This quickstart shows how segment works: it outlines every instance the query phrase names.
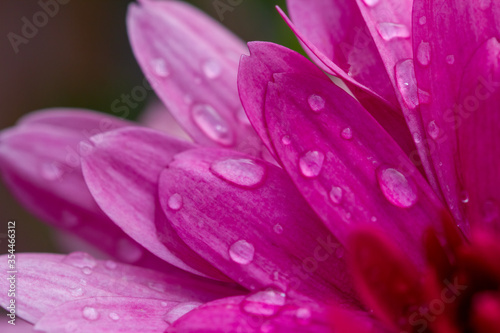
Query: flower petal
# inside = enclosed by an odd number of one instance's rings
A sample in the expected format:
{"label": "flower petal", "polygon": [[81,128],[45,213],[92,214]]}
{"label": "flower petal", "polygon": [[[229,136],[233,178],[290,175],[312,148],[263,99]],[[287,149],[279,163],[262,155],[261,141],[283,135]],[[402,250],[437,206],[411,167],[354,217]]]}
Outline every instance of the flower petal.
{"label": "flower petal", "polygon": [[115,332],[132,333],[139,332],[162,333],[166,330],[169,324],[163,320],[163,316],[172,308],[178,304],[174,302],[168,304],[160,299],[124,297],[92,297],[63,303],[42,317],[35,325],[35,329],[44,332],[71,332],[78,333],[93,332],[97,333],[106,332]]}
{"label": "flower petal", "polygon": [[138,121],[145,126],[165,132],[169,135],[183,140],[190,141],[189,135],[181,128],[172,115],[161,102],[155,100],[149,104],[143,112],[142,112]]}
{"label": "flower petal", "polygon": [[[420,44],[429,43],[425,48],[429,59],[428,63],[415,62],[415,72],[419,89],[428,92],[431,97],[428,104],[420,104],[420,113],[427,132],[427,137],[432,160],[442,192],[450,210],[464,232],[468,234],[468,224],[473,222],[464,220],[461,192],[460,183],[461,171],[455,166],[457,154],[457,136],[456,129],[468,122],[468,115],[476,108],[475,104],[485,97],[485,88],[488,93],[498,88],[497,82],[491,82],[491,76],[481,77],[476,76],[472,82],[467,83],[460,89],[465,67],[479,47],[489,39],[499,35],[500,4],[496,1],[467,1],[463,0],[450,2],[434,0],[415,0],[413,7],[413,52],[418,55]],[[458,98],[460,93],[469,83],[467,104],[462,104],[466,101]],[[482,87],[477,93],[473,90],[479,79]]]}
{"label": "flower petal", "polygon": [[133,4],[129,7],[128,20],[129,35],[133,50],[140,65],[156,92],[179,123],[192,137],[197,142],[205,145],[229,147],[255,154],[260,152],[261,142],[249,124],[238,97],[236,81],[239,57],[247,51],[245,44],[218,23],[190,5],[179,1],[157,1],[143,0],[140,5]]}
{"label": "flower petal", "polygon": [[[437,230],[443,230],[439,222],[440,212],[443,208],[430,187],[414,166],[390,137],[359,103],[341,89],[310,76],[299,74],[275,74],[273,83],[269,83],[265,113],[268,128],[272,128],[270,135],[282,164],[304,197],[336,237],[344,244],[347,236],[354,225],[368,223],[376,224],[396,242],[419,265],[423,264],[421,241],[424,231],[430,226],[435,225]],[[312,101],[321,101],[322,109],[318,109]]]}
{"label": "flower petal", "polygon": [[[176,155],[173,161],[160,177],[160,200],[166,216],[181,238],[204,258],[238,283],[252,290],[273,286],[293,297],[307,296],[325,302],[355,303],[356,298],[351,288],[343,257],[343,250],[302,198],[286,175],[281,169],[262,160],[256,160],[236,152],[219,149],[197,149]],[[160,234],[165,226],[157,225]]]}
{"label": "flower petal", "polygon": [[[238,294],[237,290],[222,284],[200,278],[181,271],[175,270],[171,273],[162,273],[151,270],[114,262],[96,260],[86,253],[76,252],[69,255],[39,254],[17,254],[16,295],[16,309],[19,316],[28,321],[34,323],[47,313],[52,312],[54,308],[66,302],[85,298],[101,296],[120,296],[144,298],[153,298],[169,302],[188,302],[192,301],[205,302],[218,298]],[[3,255],[0,262],[1,272],[0,286],[1,290],[8,290],[7,255]],[[0,305],[6,308],[10,300],[6,292],[0,295]]]}
{"label": "flower petal", "polygon": [[10,318],[6,320],[2,320],[0,323],[0,329],[2,333],[36,333],[36,332],[33,325],[19,318],[16,318],[15,323],[15,325],[9,323]]}
{"label": "flower petal", "polygon": [[150,251],[173,265],[196,274],[211,276],[220,279],[227,279],[220,273],[183,243],[173,232],[167,247],[158,240],[155,227],[159,175],[163,168],[167,166],[175,154],[194,147],[191,143],[181,141],[154,130],[139,128],[125,128],[125,129],[109,132],[98,140],[90,139],[95,145],[89,154],[82,160],[82,168],[86,182],[93,196],[103,211],[134,240],[143,245]]}
{"label": "flower petal", "polygon": [[307,53],[323,70],[332,75],[340,77],[353,86],[383,101],[389,106],[397,108],[398,103],[383,63],[357,6],[353,1],[339,1],[319,0],[309,3],[298,0],[288,0],[287,4],[293,23],[289,20],[283,12],[278,8],[281,15],[302,43]]}
{"label": "flower petal", "polygon": [[16,197],[28,210],[47,223],[75,234],[96,246],[101,250],[122,261],[133,262],[138,265],[160,269],[171,269],[168,265],[144,249],[130,238],[107,217],[97,205],[84,181],[81,170],[81,157],[88,153],[89,139],[92,135],[98,139],[108,130],[125,126],[131,124],[116,118],[90,111],[67,110],[46,110],[33,113],[21,119],[19,125],[0,132],[0,169],[4,180]]}

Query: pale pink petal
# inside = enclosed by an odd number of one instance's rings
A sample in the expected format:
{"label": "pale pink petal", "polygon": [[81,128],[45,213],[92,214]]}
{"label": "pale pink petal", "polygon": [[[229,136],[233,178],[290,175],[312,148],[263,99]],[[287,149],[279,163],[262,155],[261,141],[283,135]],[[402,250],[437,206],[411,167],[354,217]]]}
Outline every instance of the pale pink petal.
{"label": "pale pink petal", "polygon": [[158,182],[160,173],[172,160],[175,154],[194,147],[191,143],[178,140],[158,131],[142,128],[130,128],[109,132],[98,141],[91,140],[94,145],[91,151],[82,161],[82,167],[86,182],[93,196],[103,211],[133,239],[164,260],[178,267],[196,274],[205,275],[221,279],[227,279],[215,268],[200,257],[172,232],[171,242],[167,246],[161,243],[156,234],[155,224],[157,204]]}
{"label": "pale pink petal", "polygon": [[190,141],[191,140],[189,136],[179,125],[175,119],[172,115],[161,102],[155,100],[148,105],[145,110],[143,110],[138,121],[141,124],[150,128],[162,131],[174,137],[178,138],[182,140]]}
{"label": "pale pink petal", "polygon": [[[163,172],[160,179],[160,200],[166,216],[178,234],[190,247],[236,282],[252,290],[273,286],[285,292],[291,297],[309,297],[329,303],[336,301],[356,305],[356,298],[350,284],[350,279],[343,258],[344,250],[308,206],[282,169],[263,161],[232,151],[217,149],[197,149],[176,155],[173,162]],[[165,233],[165,225],[157,225],[158,233]]]}
{"label": "pale pink petal", "polygon": [[420,239],[428,226],[435,226],[440,231],[439,212],[444,209],[423,177],[393,140],[359,103],[341,89],[310,76],[299,74],[276,74],[268,89],[265,114],[268,128],[273,128],[270,135],[282,164],[302,194],[336,237],[345,244],[346,238],[353,226],[360,224],[373,224],[381,228],[419,265],[423,265],[423,256]]}
{"label": "pale pink petal", "polygon": [[137,60],[156,92],[179,123],[194,140],[205,145],[229,147],[255,154],[260,152],[261,142],[249,124],[238,96],[236,82],[239,58],[243,54],[248,52],[244,43],[218,23],[192,6],[180,1],[157,1],[143,0],[139,6],[134,4],[129,8],[128,19],[129,36]]}
{"label": "pale pink petal", "polygon": [[[91,297],[112,296],[120,296],[144,298],[154,298],[168,302],[206,302],[217,298],[238,294],[237,290],[223,284],[197,277],[181,271],[175,270],[171,273],[162,273],[151,270],[110,261],[100,261],[83,252],[76,252],[69,255],[39,254],[16,254],[16,310],[18,315],[24,319],[33,323],[40,319],[43,315],[53,311],[55,307],[67,302]],[[8,290],[9,283],[8,276],[7,255],[2,255],[0,265],[1,271],[0,290]],[[0,305],[6,309],[11,298],[5,293],[0,294]]]}
{"label": "pale pink petal", "polygon": [[430,95],[429,103],[420,105],[420,113],[425,127],[432,160],[443,195],[449,207],[462,230],[468,233],[469,224],[473,221],[466,221],[463,214],[465,197],[461,193],[460,183],[461,171],[455,166],[457,155],[457,138],[456,129],[469,121],[467,115],[477,109],[477,105],[485,93],[491,93],[498,88],[498,83],[492,81],[491,73],[473,78],[474,84],[481,83],[482,89],[477,92],[467,89],[471,94],[467,100],[459,98],[464,69],[478,48],[490,38],[499,36],[500,18],[500,4],[496,1],[455,1],[415,0],[413,10],[413,49],[415,54],[424,53],[426,61],[415,61],[415,70],[419,88]]}

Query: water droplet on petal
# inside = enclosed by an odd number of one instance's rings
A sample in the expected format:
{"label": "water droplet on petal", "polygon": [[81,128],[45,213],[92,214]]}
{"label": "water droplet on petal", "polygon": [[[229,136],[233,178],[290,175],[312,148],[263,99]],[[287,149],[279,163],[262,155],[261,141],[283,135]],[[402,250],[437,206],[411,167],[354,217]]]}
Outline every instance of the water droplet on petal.
{"label": "water droplet on petal", "polygon": [[205,76],[209,79],[214,79],[221,75],[222,69],[222,68],[220,64],[217,60],[213,59],[212,59],[205,61],[202,66],[202,69]]}
{"label": "water droplet on petal", "polygon": [[430,63],[431,57],[431,51],[430,44],[427,42],[422,41],[419,45],[417,51],[417,58],[419,62],[421,65],[426,66]]}
{"label": "water droplet on petal", "polygon": [[307,308],[299,308],[296,313],[296,318],[297,322],[301,325],[308,325],[310,322],[312,315],[311,310]]}
{"label": "water droplet on petal", "polygon": [[80,297],[84,294],[84,290],[81,288],[77,287],[77,288],[70,289],[72,290],[70,291],[72,296],[75,297]]}
{"label": "water droplet on petal", "polygon": [[291,144],[291,140],[289,136],[287,135],[286,135],[282,137],[282,141],[283,145],[289,145]]}
{"label": "water droplet on petal", "polygon": [[155,282],[149,282],[148,285],[149,288],[156,291],[163,293],[166,291],[166,287],[163,283]]}
{"label": "water droplet on petal", "polygon": [[468,203],[469,201],[469,193],[466,191],[461,191],[460,194],[460,199],[462,203]]}
{"label": "water droplet on petal", "polygon": [[219,114],[212,106],[205,104],[196,104],[192,109],[192,116],[195,123],[203,132],[207,137],[216,142],[223,145],[228,146],[232,145],[234,141],[233,132],[228,124]]}
{"label": "water droplet on petal", "polygon": [[131,239],[123,238],[117,242],[117,249],[116,249],[118,257],[123,261],[129,263],[133,263],[138,261],[142,257],[143,253],[142,249],[135,243]]}
{"label": "water droplet on petal", "polygon": [[413,109],[419,104],[419,100],[417,86],[414,69],[413,60],[411,59],[407,59],[401,61],[396,64],[395,69],[396,79],[398,87],[404,101],[409,108]]}
{"label": "water droplet on petal", "polygon": [[216,161],[210,167],[211,172],[218,177],[231,183],[246,188],[253,188],[258,186],[265,180],[266,168],[262,165],[248,158],[228,158],[228,159]]}
{"label": "water droplet on petal", "polygon": [[165,60],[160,58],[155,59],[151,60],[151,67],[153,71],[157,76],[162,77],[164,78],[169,76],[169,74],[170,74],[166,64]]}
{"label": "water droplet on petal", "polygon": [[454,64],[455,60],[455,59],[454,55],[448,55],[446,58],[446,62],[450,65]]}
{"label": "water droplet on petal", "polygon": [[377,221],[377,217],[376,216],[372,216],[371,218],[371,222],[376,222]]}
{"label": "water droplet on petal", "polygon": [[120,318],[121,317],[117,314],[113,312],[112,313],[108,313],[110,314],[108,315],[110,319],[112,319],[114,321],[118,321]]}
{"label": "water droplet on petal", "polygon": [[342,138],[346,140],[351,140],[352,138],[353,137],[351,128],[347,127],[348,128],[343,129],[341,133]]}
{"label": "water droplet on petal", "polygon": [[320,173],[322,169],[325,156],[323,152],[317,151],[308,151],[300,158],[299,163],[299,167],[301,172],[303,176],[310,178],[317,177]]}
{"label": "water droplet on petal", "polygon": [[99,318],[99,314],[95,308],[89,307],[84,307],[83,312],[83,317],[88,320],[93,321],[97,320]]}
{"label": "water droplet on petal", "polygon": [[341,201],[343,196],[343,192],[342,188],[335,186],[333,186],[329,194],[330,200],[335,204],[340,204]]}
{"label": "water droplet on petal", "polygon": [[374,6],[379,3],[379,0],[363,0],[363,1],[365,5],[370,7]]}
{"label": "water droplet on petal", "polygon": [[61,167],[58,163],[52,162],[50,163],[43,163],[41,166],[41,174],[44,179],[48,181],[55,181],[60,180],[63,174],[63,171]]}
{"label": "water droplet on petal", "polygon": [[308,103],[311,109],[315,112],[319,112],[323,110],[325,106],[325,101],[321,96],[314,94],[312,95],[310,95],[308,99]]}
{"label": "water droplet on petal", "polygon": [[249,264],[254,258],[255,249],[253,245],[245,240],[239,240],[231,245],[229,249],[229,255],[232,260],[237,263],[243,265]]}
{"label": "water droplet on petal", "polygon": [[168,204],[167,202],[169,208],[175,211],[179,210],[182,206],[183,204],[183,200],[181,195],[177,193],[176,193],[172,195],[171,195],[168,200]]}
{"label": "water droplet on petal", "polygon": [[407,26],[401,24],[386,22],[381,23],[377,24],[377,29],[380,35],[385,41],[389,41],[395,38],[406,38],[410,37],[410,32]]}
{"label": "water droplet on petal", "polygon": [[396,206],[406,208],[413,206],[417,201],[418,197],[417,196],[416,187],[413,182],[396,169],[392,168],[382,167],[377,170],[377,176],[380,187],[384,195],[389,202]]}
{"label": "water droplet on petal", "polygon": [[427,127],[427,131],[430,137],[435,140],[436,139],[439,137],[440,130],[438,126],[437,125],[435,120],[434,120],[430,122],[429,123]]}
{"label": "water droplet on petal", "polygon": [[283,228],[280,224],[276,224],[273,228],[274,232],[277,234],[282,234],[283,232]]}
{"label": "water droplet on petal", "polygon": [[489,223],[493,222],[499,218],[500,216],[500,210],[498,205],[493,201],[489,200],[484,203],[483,208],[483,218],[484,222]]}
{"label": "water droplet on petal", "polygon": [[64,263],[71,265],[78,268],[88,268],[92,269],[93,268],[97,265],[97,261],[90,255],[86,253],[82,252],[75,252],[68,254],[63,260]]}
{"label": "water droplet on petal", "polygon": [[427,23],[427,19],[426,16],[423,16],[419,18],[419,24],[421,25],[425,25]]}
{"label": "water droplet on petal", "polygon": [[163,318],[164,321],[170,324],[174,323],[176,320],[193,310],[199,307],[203,303],[195,302],[183,302],[185,303],[181,303],[173,308],[167,312]]}
{"label": "water droplet on petal", "polygon": [[111,270],[113,270],[117,268],[117,263],[111,260],[107,260],[105,263],[105,267]]}
{"label": "water droplet on petal", "polygon": [[85,275],[89,275],[92,274],[92,269],[88,267],[84,267],[83,269],[82,267],[82,271]]}
{"label": "water droplet on petal", "polygon": [[257,315],[268,317],[275,315],[279,310],[285,303],[286,299],[286,294],[279,290],[272,288],[267,288],[267,289],[253,293],[246,297],[241,304],[242,310],[248,314]]}

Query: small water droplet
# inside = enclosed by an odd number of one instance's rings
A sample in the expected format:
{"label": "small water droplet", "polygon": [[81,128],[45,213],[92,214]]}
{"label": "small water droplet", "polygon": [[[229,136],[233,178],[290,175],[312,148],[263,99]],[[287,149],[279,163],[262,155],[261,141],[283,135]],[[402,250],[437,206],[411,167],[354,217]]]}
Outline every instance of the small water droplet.
{"label": "small water droplet", "polygon": [[168,303],[163,301],[161,303],[162,308],[163,307],[167,307],[168,305]]}
{"label": "small water droplet", "polygon": [[283,227],[279,224],[275,224],[277,225],[274,225],[273,229],[276,234],[282,234],[283,232]]}
{"label": "small water droplet", "polygon": [[410,109],[414,109],[419,103],[419,99],[418,95],[417,84],[415,76],[413,60],[411,59],[407,59],[401,61],[396,64],[395,69],[396,79],[399,90],[404,101]]}
{"label": "small water droplet", "polygon": [[308,99],[308,103],[311,109],[315,112],[319,112],[323,110],[325,106],[325,101],[321,96],[314,94],[312,95],[310,95]]}
{"label": "small water droplet", "polygon": [[183,200],[181,195],[177,193],[171,195],[168,200],[168,207],[173,210],[175,211],[179,210],[182,206],[183,204]]}
{"label": "small water droplet", "polygon": [[160,58],[155,59],[151,60],[151,67],[153,71],[157,76],[162,77],[164,78],[169,76],[169,74],[170,74],[166,64],[165,60]]}
{"label": "small water droplet", "polygon": [[307,308],[299,308],[296,313],[296,317],[297,321],[300,325],[308,325],[310,322],[312,315],[311,310]]}
{"label": "small water droplet", "polygon": [[346,127],[348,128],[343,129],[341,133],[342,138],[346,140],[351,140],[353,136],[352,133],[352,131],[350,127]]}
{"label": "small water droplet", "polygon": [[417,201],[418,197],[417,196],[416,187],[413,182],[397,170],[393,168],[382,167],[377,170],[377,178],[381,189],[384,195],[389,202],[396,206],[406,208],[413,206]]}
{"label": "small water droplet", "polygon": [[117,268],[117,263],[111,260],[107,260],[105,263],[105,267],[111,270],[113,270]]}
{"label": "small water droplet", "polygon": [[446,62],[450,65],[454,64],[455,60],[455,59],[454,55],[448,55],[446,58]]}
{"label": "small water droplet", "polygon": [[63,259],[63,263],[71,265],[78,268],[88,268],[92,269],[93,268],[97,265],[97,261],[90,255],[86,253],[82,252],[74,252],[69,254]]}
{"label": "small water droplet", "polygon": [[276,272],[273,272],[273,279],[274,281],[278,281],[280,273],[278,271],[274,271]]}
{"label": "small water droplet", "polygon": [[242,310],[246,313],[254,315],[258,315],[268,317],[275,315],[279,310],[286,302],[286,294],[281,291],[274,288],[267,288],[267,289],[253,293],[248,296],[242,301],[241,306]]}
{"label": "small water droplet", "polygon": [[59,164],[55,162],[50,162],[52,163],[43,163],[41,166],[41,174],[44,179],[48,181],[55,181],[60,180],[63,174],[63,170]]}
{"label": "small water droplet", "polygon": [[123,238],[117,242],[117,247],[116,251],[119,258],[123,261],[130,263],[134,263],[138,261],[142,257],[143,253],[142,249],[134,242],[127,238]]}
{"label": "small water droplet", "polygon": [[85,275],[89,275],[92,274],[92,269],[88,267],[84,267],[83,269],[82,267],[82,271]]}
{"label": "small water droplet", "polygon": [[376,222],[377,221],[377,217],[373,216],[371,218],[371,222]]}
{"label": "small water droplet", "polygon": [[214,79],[220,76],[221,72],[222,72],[222,68],[220,64],[217,60],[213,59],[212,59],[205,61],[202,66],[202,69],[205,76],[209,79]]}
{"label": "small water droplet", "polygon": [[230,158],[222,160],[216,161],[211,165],[210,169],[213,174],[222,179],[236,185],[246,188],[254,188],[260,185],[265,180],[266,168],[259,163],[247,158]]}
{"label": "small water droplet", "polygon": [[419,24],[421,25],[425,25],[427,23],[427,19],[426,16],[423,16],[419,18]]}
{"label": "small water droplet", "polygon": [[286,135],[282,137],[282,141],[283,145],[289,145],[291,144],[291,140],[289,136],[287,135]]}
{"label": "small water droplet", "polygon": [[460,199],[462,203],[468,203],[469,201],[469,193],[466,191],[461,191],[460,194]]}
{"label": "small water droplet", "polygon": [[71,290],[70,292],[73,297],[80,297],[84,294],[84,290],[81,288],[77,287],[72,289]]}
{"label": "small water droplet", "polygon": [[108,315],[110,319],[112,319],[114,321],[118,321],[120,318],[121,317],[117,314],[113,312],[112,313],[108,313],[110,314]]}
{"label": "small water droplet", "polygon": [[363,0],[364,4],[367,6],[372,7],[379,3],[379,0]]}
{"label": "small water droplet", "polygon": [[205,104],[196,104],[192,109],[192,116],[195,123],[203,132],[207,137],[216,142],[223,145],[228,146],[233,145],[234,139],[233,132],[228,124],[219,114],[212,106]]}
{"label": "small water droplet", "polygon": [[95,308],[91,307],[84,307],[83,312],[83,317],[88,320],[93,321],[97,320],[99,318],[99,314]]}
{"label": "small water droplet", "polygon": [[301,172],[303,176],[310,178],[317,177],[320,173],[322,169],[325,156],[323,152],[317,151],[308,151],[300,158],[299,163],[299,167]]}
{"label": "small water droplet", "polygon": [[245,240],[239,240],[231,245],[229,249],[229,255],[232,260],[237,263],[243,265],[249,264],[254,258],[255,249],[253,245]]}
{"label": "small water droplet", "polygon": [[427,131],[430,137],[435,140],[439,137],[440,131],[439,127],[437,125],[435,120],[431,121],[430,121],[427,127]]}
{"label": "small water droplet", "polygon": [[340,204],[341,201],[343,196],[343,192],[342,188],[335,186],[333,186],[330,191],[329,196],[331,201],[335,204]]}
{"label": "small water droplet", "polygon": [[484,222],[488,223],[492,223],[500,217],[500,210],[498,205],[493,201],[489,200],[484,203],[483,208],[483,218]]}
{"label": "small water droplet", "polygon": [[385,22],[377,24],[377,29],[380,35],[385,41],[389,41],[395,38],[406,38],[410,37],[410,32],[407,26],[400,24],[388,22]]}
{"label": "small water droplet", "polygon": [[185,302],[178,305],[177,305],[167,312],[163,318],[164,321],[170,324],[174,323],[176,320],[193,310],[199,307],[203,303],[195,302]]}
{"label": "small water droplet", "polygon": [[422,41],[419,45],[417,51],[417,58],[419,62],[421,65],[426,66],[430,63],[431,57],[431,51],[430,44],[427,42]]}

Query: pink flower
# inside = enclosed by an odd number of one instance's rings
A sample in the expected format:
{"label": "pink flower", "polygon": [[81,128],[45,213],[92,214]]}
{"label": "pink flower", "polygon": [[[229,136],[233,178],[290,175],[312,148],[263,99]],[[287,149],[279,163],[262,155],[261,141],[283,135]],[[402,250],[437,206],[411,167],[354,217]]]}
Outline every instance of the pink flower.
{"label": "pink flower", "polygon": [[[86,111],[43,111],[21,120],[18,126],[0,133],[0,154],[2,177],[28,209],[55,226],[74,232],[113,257],[113,261],[98,260],[80,251],[69,255],[21,254],[16,256],[16,313],[41,331],[106,332],[385,332],[411,331],[456,332],[496,332],[500,310],[498,263],[490,251],[499,252],[494,233],[500,228],[498,78],[497,4],[493,2],[381,1],[287,1],[294,24],[287,20],[317,66],[295,52],[273,43],[249,42],[249,56],[243,43],[203,14],[182,2],[143,0],[129,8],[128,23],[131,44],[142,70],[169,111],[195,143],[182,140],[173,135]],[[430,310],[438,297],[451,295],[441,292],[450,282],[458,293],[434,318],[421,321],[420,306]],[[9,290],[7,256],[0,260],[2,290]],[[332,82],[324,72],[341,78],[355,98]],[[11,296],[1,294],[0,305],[9,310]]]}

